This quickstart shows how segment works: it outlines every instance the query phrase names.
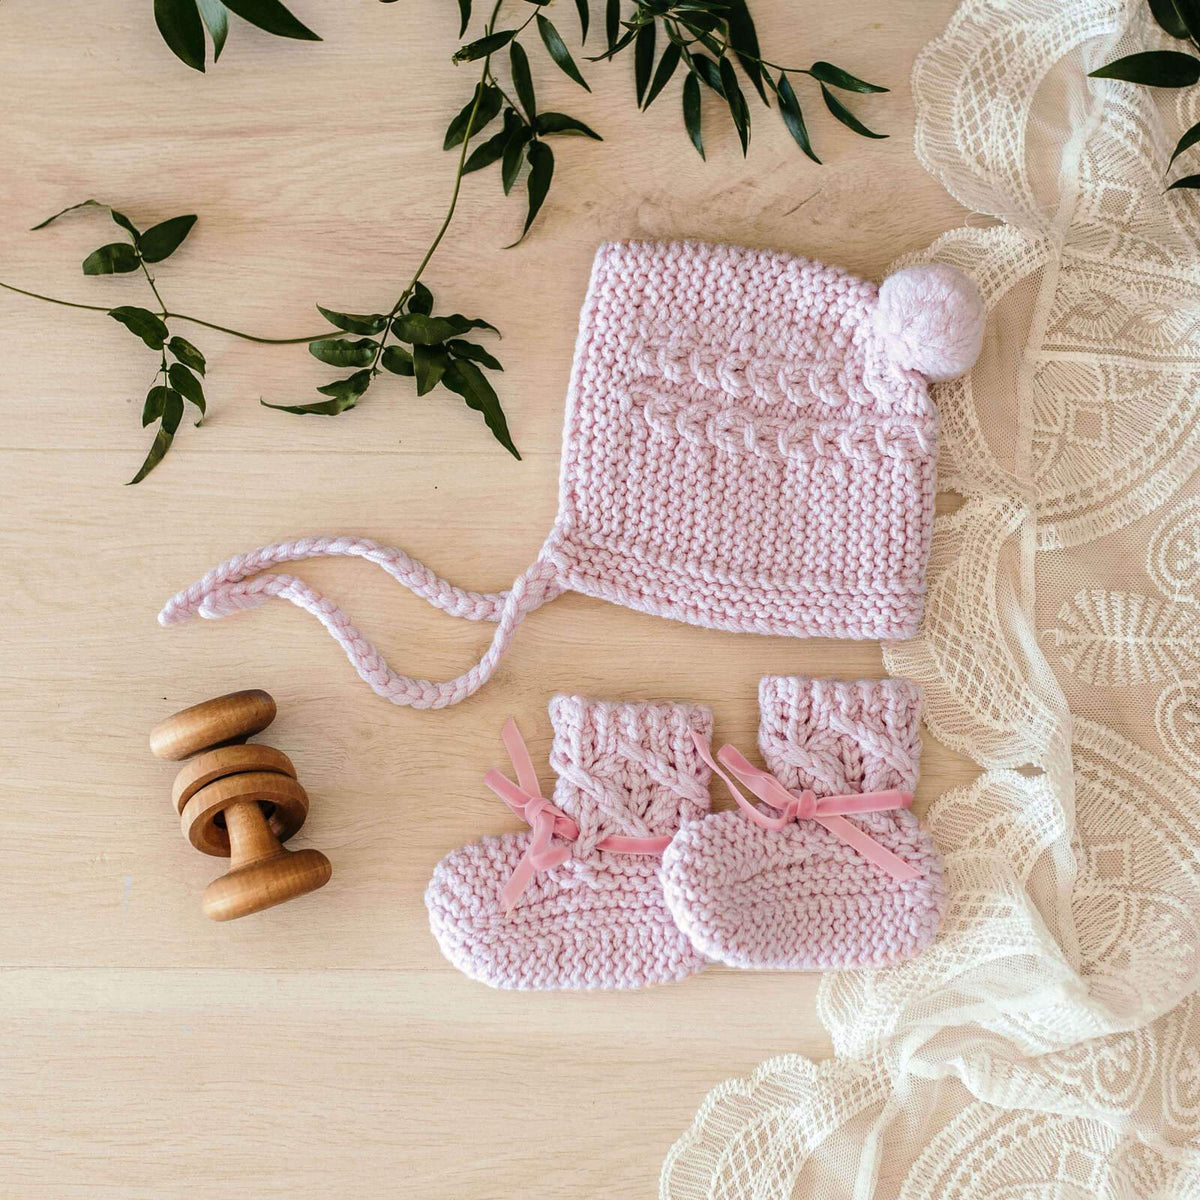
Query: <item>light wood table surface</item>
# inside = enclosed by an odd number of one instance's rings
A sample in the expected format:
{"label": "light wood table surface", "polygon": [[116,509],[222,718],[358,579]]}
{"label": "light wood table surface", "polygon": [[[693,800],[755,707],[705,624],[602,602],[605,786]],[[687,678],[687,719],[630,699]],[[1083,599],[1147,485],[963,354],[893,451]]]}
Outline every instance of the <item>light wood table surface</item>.
{"label": "light wood table surface", "polygon": [[[829,1053],[814,1007],[818,977],[711,970],[687,983],[629,994],[504,994],[468,981],[442,960],[429,932],[421,893],[439,856],[474,837],[519,827],[479,782],[501,759],[499,725],[515,714],[542,764],[550,741],[546,699],[562,689],[611,698],[670,697],[711,703],[722,738],[753,744],[756,680],[766,672],[860,677],[883,673],[878,645],[736,636],[677,625],[577,596],[566,596],[527,622],[495,680],[467,704],[435,714],[394,708],[370,693],[312,618],[286,605],[164,632],[154,622],[160,602],[229,554],[302,533],[353,533],[403,547],[468,587],[501,588],[531,560],[554,517],[563,396],[590,259],[603,238],[687,236],[790,249],[874,275],[965,217],[912,156],[911,62],[952,12],[952,0],[829,0],[802,6],[755,0],[765,53],[784,61],[827,58],[895,90],[855,107],[892,139],[869,143],[836,126],[809,88],[801,90],[824,169],[801,157],[776,116],[754,106],[755,136],[745,164],[726,118],[707,100],[709,162],[702,163],[684,138],[676,82],[646,115],[634,109],[631,56],[586,70],[595,91],[587,96],[530,44],[542,104],[593,123],[606,141],[557,140],[558,173],[542,219],[525,245],[506,252],[524,213],[492,174],[468,177],[459,218],[426,278],[450,310],[485,315],[503,326],[501,395],[524,462],[512,461],[447,391],[417,400],[408,380],[382,380],[357,411],[329,421],[268,412],[256,401],[305,402],[332,374],[299,347],[265,348],[180,325],[208,355],[211,417],[201,430],[185,424],[165,464],[139,487],[125,488],[149,441],[138,420],[154,357],[108,318],[0,295],[0,729],[0,1196],[5,1200],[652,1196],[661,1160],[710,1087],[780,1052]],[[13,1],[0,7],[0,279],[87,303],[147,303],[139,278],[83,279],[79,260],[118,232],[101,215],[77,216],[36,234],[27,228],[65,205],[96,195],[144,223],[191,211],[201,218],[185,248],[158,271],[169,307],[272,336],[317,332],[314,302],[357,312],[388,307],[437,226],[453,179],[442,131],[471,89],[475,69],[451,65],[457,15],[450,1],[289,0],[327,39],[318,45],[279,41],[238,24],[221,63],[203,78],[174,61],[154,31],[148,0]],[[223,866],[185,845],[169,805],[172,770],[148,755],[146,733],[167,712],[212,695],[253,685],[274,693],[281,715],[265,740],[292,755],[314,807],[294,846],[316,845],[334,861],[334,880],[318,895],[224,927],[201,917],[200,891]],[[491,633],[436,613],[364,563],[337,561],[295,569],[345,602],[398,669],[445,679],[472,661]],[[919,804],[975,771],[927,738]],[[575,8],[558,0],[550,12],[574,36]]]}

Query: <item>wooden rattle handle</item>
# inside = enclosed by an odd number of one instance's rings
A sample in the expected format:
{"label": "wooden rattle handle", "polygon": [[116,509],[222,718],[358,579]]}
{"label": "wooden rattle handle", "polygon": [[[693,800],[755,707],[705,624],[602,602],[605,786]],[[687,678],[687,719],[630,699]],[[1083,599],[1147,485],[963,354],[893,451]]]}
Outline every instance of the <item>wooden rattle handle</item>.
{"label": "wooden rattle handle", "polygon": [[211,920],[228,921],[260,911],[322,887],[331,878],[331,865],[323,854],[312,848],[293,852],[285,849],[270,828],[257,801],[235,801],[223,809],[231,850],[231,867],[228,873],[210,883],[204,892],[203,910]]}

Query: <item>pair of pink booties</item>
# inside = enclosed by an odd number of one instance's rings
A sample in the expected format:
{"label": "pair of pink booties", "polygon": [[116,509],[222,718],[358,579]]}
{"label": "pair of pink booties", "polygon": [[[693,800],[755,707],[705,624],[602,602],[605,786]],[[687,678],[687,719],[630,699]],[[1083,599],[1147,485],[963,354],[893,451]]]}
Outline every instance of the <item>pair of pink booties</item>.
{"label": "pair of pink booties", "polygon": [[[630,988],[684,979],[715,961],[742,968],[809,970],[883,966],[914,955],[934,940],[945,902],[942,860],[909,808],[918,773],[920,692],[905,680],[846,682],[767,676],[760,682],[760,748],[769,772],[753,767],[731,746],[711,753],[712,713],[703,706],[667,703],[610,703],[559,695],[549,702],[554,734],[550,763],[557,776],[552,802],[542,796],[532,762],[512,722],[503,734],[518,779],[490,771],[484,782],[531,825],[526,832],[482,839],[449,854],[437,865],[425,896],[433,933],[445,957],[467,976],[495,987],[515,989]],[[709,781],[714,766],[735,793],[740,809],[709,813]]]}

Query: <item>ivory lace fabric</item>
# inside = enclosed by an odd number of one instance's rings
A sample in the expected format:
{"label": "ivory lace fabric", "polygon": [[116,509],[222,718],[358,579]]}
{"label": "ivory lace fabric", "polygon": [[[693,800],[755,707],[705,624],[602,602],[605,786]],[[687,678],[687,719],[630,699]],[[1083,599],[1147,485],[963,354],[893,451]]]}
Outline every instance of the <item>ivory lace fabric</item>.
{"label": "ivory lace fabric", "polygon": [[[930,733],[980,764],[978,779],[937,799],[926,818],[947,865],[948,906],[943,934],[922,956],[885,970],[826,974],[818,1007],[837,1054],[825,1063],[788,1055],[714,1089],[664,1163],[660,1195],[676,1200],[821,1197],[878,1200],[1181,1200],[1200,1197],[1200,722],[1200,205],[1194,192],[1163,193],[1165,168],[1178,136],[1200,118],[1200,88],[1168,92],[1085,78],[1088,71],[1126,52],[1180,47],[1156,28],[1140,0],[969,0],[915,64],[918,157],[976,217],[920,257],[959,266],[978,282],[990,311],[984,354],[971,375],[939,388],[942,486],[965,497],[961,508],[935,523],[926,615],[918,638],[885,647],[887,669],[923,685]],[[1198,170],[1192,151],[1171,176]]]}

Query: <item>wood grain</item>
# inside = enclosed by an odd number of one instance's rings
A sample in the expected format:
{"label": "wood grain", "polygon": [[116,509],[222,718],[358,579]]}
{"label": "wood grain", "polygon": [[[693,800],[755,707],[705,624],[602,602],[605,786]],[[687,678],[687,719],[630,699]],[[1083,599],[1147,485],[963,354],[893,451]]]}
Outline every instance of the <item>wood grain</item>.
{"label": "wood grain", "polygon": [[[329,422],[269,412],[256,401],[303,402],[329,374],[299,347],[270,349],[181,326],[209,356],[210,421],[182,429],[167,462],[138,488],[124,488],[149,444],[137,421],[153,362],[114,321],[0,294],[0,592],[0,726],[4,727],[0,836],[0,1045],[0,1196],[7,1200],[162,1200],[289,1197],[645,1197],[654,1193],[660,1160],[710,1087],[776,1053],[830,1050],[813,1008],[817,978],[710,971],[684,984],[631,994],[506,996],[467,982],[443,961],[429,935],[421,894],[438,857],[479,834],[517,828],[478,781],[498,761],[500,724],[515,714],[540,764],[550,744],[545,704],[552,691],[697,700],[713,705],[722,738],[753,743],[756,678],[768,671],[851,677],[882,673],[877,645],[742,637],[676,625],[570,595],[530,619],[491,685],[468,703],[438,714],[395,709],[370,694],[313,619],[285,605],[165,632],[153,622],[161,601],[227,555],[282,537],[338,531],[401,545],[465,586],[500,588],[531,560],[554,516],[562,403],[579,308],[596,242],[612,236],[695,237],[788,248],[874,275],[965,217],[913,158],[908,76],[916,51],[946,23],[954,0],[859,0],[855,5],[754,0],[763,44],[786,60],[830,59],[895,91],[857,106],[890,140],[868,144],[836,126],[813,96],[808,120],[825,168],[802,158],[773,114],[758,111],[748,162],[716,108],[708,110],[708,164],[686,143],[673,85],[645,115],[634,109],[631,60],[590,67],[593,95],[573,86],[531,46],[541,103],[587,120],[606,141],[557,143],[558,175],[540,223],[522,248],[505,252],[523,216],[489,175],[468,179],[460,219],[427,279],[455,310],[490,317],[503,327],[501,394],[524,462],[512,461],[448,392],[417,400],[407,380],[380,383],[358,411]],[[269,336],[316,333],[315,302],[356,312],[388,306],[440,220],[453,175],[441,132],[471,89],[469,69],[452,66],[456,8],[446,0],[391,5],[289,0],[324,43],[285,43],[236,23],[220,65],[203,78],[184,69],[161,46],[145,2],[61,0],[0,6],[0,279],[89,303],[146,303],[137,278],[83,279],[77,264],[111,232],[94,213],[30,234],[28,227],[65,205],[94,195],[147,222],[190,211],[201,218],[184,249],[158,271],[171,307]],[[329,854],[334,878],[319,895],[224,926],[204,920],[196,900],[213,867],[179,838],[146,733],[165,714],[220,692],[263,686],[280,702],[269,741],[286,749],[314,803],[301,840]],[[342,600],[398,668],[438,679],[461,671],[489,636],[431,610],[364,563],[300,565],[295,571]],[[918,804],[975,774],[970,765],[927,739]],[[558,3],[551,15],[573,30],[574,6]]]}

